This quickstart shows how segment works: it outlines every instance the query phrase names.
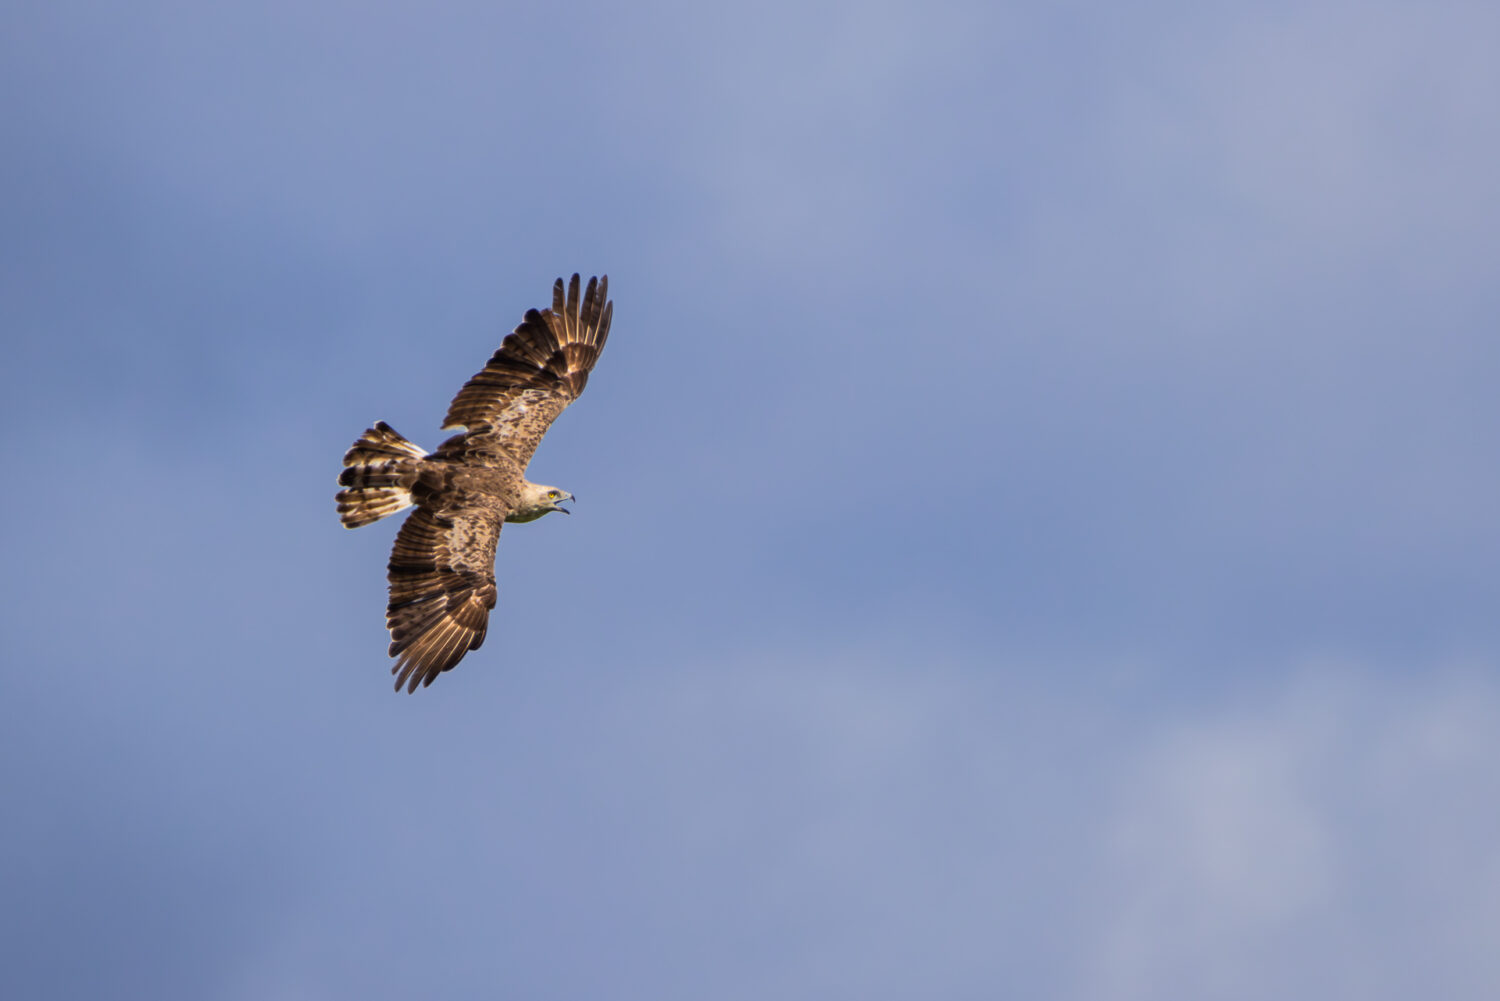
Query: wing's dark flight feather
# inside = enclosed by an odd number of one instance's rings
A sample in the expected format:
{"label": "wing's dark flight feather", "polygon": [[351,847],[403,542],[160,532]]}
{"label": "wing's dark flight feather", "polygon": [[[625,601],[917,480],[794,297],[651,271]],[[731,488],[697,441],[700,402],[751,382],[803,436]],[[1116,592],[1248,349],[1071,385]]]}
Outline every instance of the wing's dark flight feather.
{"label": "wing's dark flight feather", "polygon": [[398,691],[404,684],[409,692],[431,683],[439,674],[454,667],[468,651],[480,648],[486,634],[489,611],[496,606],[496,590],[492,566],[501,523],[493,512],[465,512],[448,519],[420,506],[410,515],[397,536],[387,570],[391,593],[386,617],[392,638],[389,655],[400,658],[392,669]]}
{"label": "wing's dark flight feather", "polygon": [[480,372],[471,378],[454,398],[443,423],[443,428],[466,428],[470,434],[496,438],[524,469],[553,419],[582,393],[607,338],[613,305],[607,301],[608,276],[590,280],[580,296],[580,275],[574,274],[565,291],[561,278],[555,284],[551,309],[529,311]]}

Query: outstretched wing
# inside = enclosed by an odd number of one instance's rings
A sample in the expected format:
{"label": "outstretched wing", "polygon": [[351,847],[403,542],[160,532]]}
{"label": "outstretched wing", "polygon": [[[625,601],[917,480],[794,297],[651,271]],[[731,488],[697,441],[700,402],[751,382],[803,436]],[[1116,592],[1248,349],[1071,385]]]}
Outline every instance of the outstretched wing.
{"label": "outstretched wing", "polygon": [[396,538],[388,568],[390,591],[387,620],[392,639],[388,654],[399,658],[392,670],[398,692],[404,684],[409,692],[431,683],[437,675],[454,667],[468,651],[478,649],[485,638],[489,611],[495,607],[497,595],[492,565],[501,524],[499,512],[465,511],[447,517],[419,507],[408,517]]}
{"label": "outstretched wing", "polygon": [[466,427],[471,435],[494,435],[524,470],[553,420],[581,393],[606,341],[612,316],[612,302],[607,301],[607,277],[591,278],[580,299],[580,275],[574,274],[564,295],[564,283],[560,278],[555,282],[552,308],[527,311],[521,324],[507,337],[482,371],[473,376],[455,397],[444,420],[443,428]]}

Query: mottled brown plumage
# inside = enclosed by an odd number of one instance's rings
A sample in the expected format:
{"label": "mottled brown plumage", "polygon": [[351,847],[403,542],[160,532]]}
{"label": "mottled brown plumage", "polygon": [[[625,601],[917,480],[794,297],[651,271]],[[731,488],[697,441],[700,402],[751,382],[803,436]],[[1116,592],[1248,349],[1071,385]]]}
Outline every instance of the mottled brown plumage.
{"label": "mottled brown plumage", "polygon": [[580,276],[575,273],[566,289],[558,278],[549,310],[529,310],[482,370],[465,384],[451,404],[443,428],[465,428],[429,455],[381,421],[365,432],[346,453],[336,502],[345,527],[355,528],[415,505],[396,538],[388,568],[390,595],[387,613],[397,690],[427,685],[482,644],[497,594],[493,569],[497,541],[504,522],[526,522],[556,510],[571,494],[525,480],[525,469],[550,424],[582,391],[608,335],[613,305],[607,299],[607,278],[591,279],[580,298]]}

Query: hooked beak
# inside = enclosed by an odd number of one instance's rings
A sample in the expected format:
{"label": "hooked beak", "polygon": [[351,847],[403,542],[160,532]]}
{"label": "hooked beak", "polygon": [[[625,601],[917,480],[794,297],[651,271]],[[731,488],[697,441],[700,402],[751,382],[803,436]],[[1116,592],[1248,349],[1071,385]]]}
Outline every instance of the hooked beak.
{"label": "hooked beak", "polygon": [[568,494],[563,498],[561,499],[555,504],[553,509],[562,513],[571,515],[571,512],[567,509],[559,506],[562,502],[575,500],[574,495]]}

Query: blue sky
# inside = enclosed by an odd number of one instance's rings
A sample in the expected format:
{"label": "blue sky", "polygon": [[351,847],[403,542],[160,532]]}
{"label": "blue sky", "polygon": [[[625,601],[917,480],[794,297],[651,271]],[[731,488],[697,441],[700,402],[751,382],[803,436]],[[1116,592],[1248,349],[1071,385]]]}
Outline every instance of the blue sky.
{"label": "blue sky", "polygon": [[[0,741],[6,762],[0,956],[7,996],[195,999],[599,998],[1485,999],[1500,991],[1500,575],[1500,353],[1497,11],[1466,3],[700,5],[190,4],[15,4],[0,13],[0,286],[8,364],[0,407],[11,479]],[[396,523],[343,531],[331,501],[342,450],[376,418],[431,447],[449,398],[560,273],[610,274],[615,329],[586,396],[554,426],[530,473],[578,494],[574,517],[508,528],[498,554],[499,603],[485,647],[416,697],[389,692],[383,570]]]}

